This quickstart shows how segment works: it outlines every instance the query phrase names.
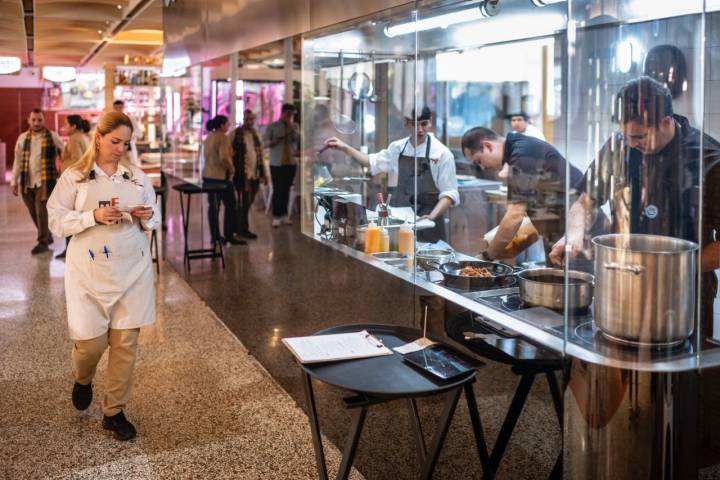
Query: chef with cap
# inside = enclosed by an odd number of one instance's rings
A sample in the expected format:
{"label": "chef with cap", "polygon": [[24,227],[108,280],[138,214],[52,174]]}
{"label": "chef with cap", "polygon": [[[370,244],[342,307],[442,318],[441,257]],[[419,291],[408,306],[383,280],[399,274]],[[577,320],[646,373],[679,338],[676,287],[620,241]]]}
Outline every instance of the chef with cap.
{"label": "chef with cap", "polygon": [[[391,206],[401,207],[418,205],[416,213],[420,218],[427,218],[435,222],[434,228],[417,232],[419,241],[434,242],[446,238],[444,216],[448,209],[460,202],[456,175],[455,160],[451,151],[430,133],[432,122],[432,113],[426,105],[416,117],[414,109],[410,116],[405,118],[405,125],[409,132],[408,136],[392,142],[387,148],[372,154],[363,153],[335,137],[331,137],[324,142],[327,147],[342,151],[365,167],[369,167],[371,174],[388,173],[389,181],[389,192],[392,193]],[[415,195],[415,186],[417,180],[417,199]]]}

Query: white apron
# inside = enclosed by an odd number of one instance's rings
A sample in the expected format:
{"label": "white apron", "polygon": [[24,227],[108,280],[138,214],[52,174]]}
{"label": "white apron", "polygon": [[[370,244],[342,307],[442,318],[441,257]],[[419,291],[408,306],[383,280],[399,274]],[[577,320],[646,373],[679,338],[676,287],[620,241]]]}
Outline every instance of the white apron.
{"label": "white apron", "polygon": [[[133,223],[124,222],[118,225],[107,225],[99,224],[73,236],[67,249],[65,283],[70,337],[75,340],[83,340],[95,338],[106,333],[108,329],[131,329],[155,323],[155,302],[154,279],[148,238],[139,226],[139,220],[133,217]],[[118,208],[142,203],[142,182],[116,175],[111,178],[100,175],[79,184],[75,207],[77,211],[86,212],[112,203],[115,197]]]}

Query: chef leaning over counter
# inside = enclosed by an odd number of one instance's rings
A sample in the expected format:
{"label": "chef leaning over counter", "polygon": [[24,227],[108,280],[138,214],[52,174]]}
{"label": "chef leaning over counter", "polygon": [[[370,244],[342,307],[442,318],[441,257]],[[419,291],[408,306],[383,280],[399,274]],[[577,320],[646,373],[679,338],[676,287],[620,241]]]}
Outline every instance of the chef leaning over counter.
{"label": "chef leaning over counter", "polygon": [[[476,127],[467,131],[462,138],[463,153],[467,159],[477,164],[483,169],[497,170],[501,172],[499,176],[506,177],[508,186],[507,201],[507,211],[501,221],[496,234],[482,254],[486,260],[497,259],[517,234],[525,217],[529,217],[542,236],[547,250],[562,233],[564,228],[565,172],[567,163],[563,156],[551,145],[539,139],[519,133],[511,133],[504,138],[489,128]],[[570,185],[575,186],[583,176],[577,168],[570,166]]]}
{"label": "chef leaning over counter", "polygon": [[135,427],[125,418],[124,409],[129,400],[140,327],[152,324],[155,320],[155,298],[154,279],[148,237],[144,232],[156,228],[160,222],[153,186],[142,170],[122,160],[132,137],[133,123],[122,112],[109,112],[102,116],[93,135],[90,146],[81,159],[63,173],[47,204],[50,229],[57,236],[72,236],[66,254],[65,283],[69,332],[74,343],[72,351],[72,369],[75,382],[72,392],[72,403],[77,410],[87,410],[92,400],[92,382],[97,365],[106,348],[110,347],[106,376],[102,426],[118,440],[129,440],[136,435]]}
{"label": "chef leaning over counter", "polygon": [[[427,218],[435,222],[435,228],[418,232],[418,240],[434,242],[445,238],[444,215],[451,206],[459,204],[460,200],[456,176],[455,159],[449,149],[430,133],[432,122],[432,113],[426,105],[417,117],[414,110],[409,117],[405,117],[405,125],[409,132],[409,136],[392,142],[386,149],[374,154],[364,154],[334,136],[325,141],[326,146],[342,151],[364,166],[370,168],[371,174],[389,173],[388,187],[392,197],[390,205],[398,207],[415,206],[415,182],[417,178],[417,215],[422,218]],[[417,175],[415,162],[417,154]]]}
{"label": "chef leaning over counter", "polygon": [[[697,242],[701,235],[703,248],[701,257],[703,317],[704,330],[709,333],[712,322],[712,306],[717,290],[717,279],[713,270],[720,268],[720,242],[715,241],[720,231],[720,142],[690,126],[687,118],[674,114],[671,93],[664,85],[649,77],[642,77],[629,81],[615,97],[615,110],[621,129],[620,133],[608,139],[586,172],[580,186],[581,196],[570,207],[567,234],[555,244],[549,256],[553,263],[560,264],[567,250],[573,258],[588,247],[588,227],[600,213],[600,207],[606,204],[612,212],[612,233],[645,234],[659,235]],[[700,174],[705,178],[702,230],[698,235],[697,228],[699,217],[699,186]],[[704,166],[701,173],[701,147]]]}

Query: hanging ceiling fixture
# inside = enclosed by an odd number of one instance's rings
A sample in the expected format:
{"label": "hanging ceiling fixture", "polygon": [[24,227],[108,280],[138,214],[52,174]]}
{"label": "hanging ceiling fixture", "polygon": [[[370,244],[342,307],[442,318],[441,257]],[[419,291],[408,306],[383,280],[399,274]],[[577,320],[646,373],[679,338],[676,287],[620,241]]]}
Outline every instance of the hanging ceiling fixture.
{"label": "hanging ceiling fixture", "polygon": [[542,7],[554,4],[563,3],[567,1],[568,0],[531,0],[532,3],[537,7]]}
{"label": "hanging ceiling fixture", "polygon": [[45,66],[42,70],[42,74],[44,79],[57,83],[72,81],[76,78],[76,70],[74,67],[60,66]]}
{"label": "hanging ceiling fixture", "polygon": [[8,74],[12,74],[20,71],[22,67],[22,63],[20,57],[8,56],[0,56],[0,75]]}

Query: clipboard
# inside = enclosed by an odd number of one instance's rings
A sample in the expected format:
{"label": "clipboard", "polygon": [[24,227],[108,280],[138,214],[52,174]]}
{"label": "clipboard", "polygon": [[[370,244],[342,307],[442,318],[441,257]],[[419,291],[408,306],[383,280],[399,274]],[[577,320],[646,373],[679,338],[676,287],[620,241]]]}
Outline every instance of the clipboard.
{"label": "clipboard", "polygon": [[365,330],[357,332],[299,337],[282,338],[282,342],[301,364],[308,364],[366,358],[389,355],[394,353],[384,345],[382,341]]}

